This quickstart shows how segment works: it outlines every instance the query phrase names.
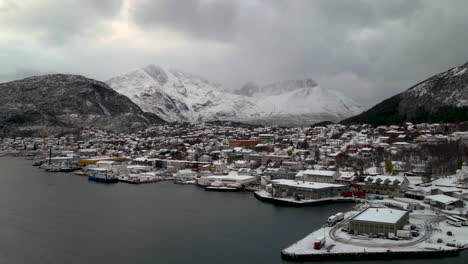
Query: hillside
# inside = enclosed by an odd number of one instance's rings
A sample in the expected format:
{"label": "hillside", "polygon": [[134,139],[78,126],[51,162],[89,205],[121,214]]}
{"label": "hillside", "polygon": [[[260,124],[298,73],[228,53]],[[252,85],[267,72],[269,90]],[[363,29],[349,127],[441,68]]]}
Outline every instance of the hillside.
{"label": "hillside", "polygon": [[2,95],[0,99],[0,136],[11,135],[9,136],[36,135],[42,133],[51,133],[55,134],[86,127],[98,128],[120,132],[127,132],[140,130],[152,124],[164,122],[154,114],[145,113],[125,96],[119,94],[104,83],[81,76],[76,75],[54,74],[27,78],[20,80],[0,84],[0,91]]}
{"label": "hillside", "polygon": [[359,115],[344,120],[340,123],[347,124],[353,124],[368,123],[376,126],[380,125],[397,124],[405,122],[421,123],[422,122],[449,122],[468,121],[468,63],[451,69],[431,77],[411,87],[403,92],[385,100]]}
{"label": "hillside", "polygon": [[312,79],[282,81],[261,86],[251,82],[233,93],[226,91],[219,85],[199,77],[176,70],[153,65],[148,66],[128,72],[110,79],[106,82],[118,92],[127,96],[145,111],[152,112],[169,122],[231,121],[242,122],[257,125],[306,126],[325,120],[338,121],[361,112],[361,106],[339,92],[320,87]]}

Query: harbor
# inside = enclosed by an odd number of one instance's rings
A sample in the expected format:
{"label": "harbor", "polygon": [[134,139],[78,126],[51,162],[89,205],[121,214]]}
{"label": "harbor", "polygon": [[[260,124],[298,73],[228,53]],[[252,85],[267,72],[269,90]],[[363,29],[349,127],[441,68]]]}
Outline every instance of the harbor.
{"label": "harbor", "polygon": [[[117,135],[103,131],[84,130],[78,138],[73,136],[33,138],[3,138],[0,144],[4,156],[0,159],[13,163],[21,161],[21,169],[34,178],[15,177],[13,182],[21,180],[28,185],[32,178],[39,189],[61,188],[68,184],[87,185],[69,204],[82,200],[89,204],[81,210],[98,210],[104,213],[101,220],[91,219],[88,225],[99,226],[115,221],[124,221],[132,227],[113,229],[133,237],[132,228],[143,220],[131,214],[106,219],[108,208],[149,206],[138,215],[144,217],[155,209],[155,217],[165,218],[168,211],[186,210],[188,215],[165,225],[174,229],[184,230],[193,225],[191,216],[200,209],[211,221],[208,229],[198,230],[197,226],[190,237],[211,232],[214,226],[222,230],[214,233],[229,233],[227,229],[246,229],[250,240],[258,239],[259,243],[266,243],[261,236],[272,237],[281,225],[281,235],[265,254],[276,255],[279,261],[333,261],[343,259],[411,259],[444,257],[462,255],[467,245],[466,214],[468,167],[462,160],[456,163],[457,167],[447,167],[447,176],[415,176],[420,167],[403,166],[401,161],[378,162],[367,157],[377,158],[381,143],[374,142],[375,152],[365,147],[358,154],[354,151],[362,146],[342,148],[342,144],[355,144],[357,139],[370,142],[379,138],[375,134],[369,135],[366,127],[346,132],[347,126],[337,125],[292,131],[266,128],[227,128],[221,126],[201,124],[188,127],[180,125],[153,128],[140,134]],[[277,221],[277,212],[289,212],[280,224],[264,231],[264,225]],[[396,144],[380,151],[391,153],[404,153],[406,144]],[[350,134],[342,140],[334,141],[326,139],[338,130]],[[352,162],[359,158],[367,161],[366,168],[357,169]],[[251,210],[266,210],[267,216],[250,217]],[[232,238],[215,236],[209,240],[224,247],[221,241]],[[232,221],[218,221],[219,213],[230,215]],[[87,197],[94,191],[103,192],[107,197]],[[196,200],[196,196],[216,200],[219,204]],[[453,139],[447,137],[445,145],[454,145]],[[237,226],[237,220],[253,227]],[[156,198],[154,192],[162,192],[165,196]],[[57,203],[56,198],[46,198],[47,202]],[[155,227],[148,223],[145,234]],[[232,140],[233,137],[248,138],[252,140]],[[289,219],[294,215],[300,218],[296,222]],[[242,209],[234,204],[243,200]],[[231,135],[226,134],[234,129],[238,132]],[[421,147],[416,143],[412,143],[414,148]],[[179,238],[176,245],[185,240]],[[246,255],[249,249],[242,248]],[[160,209],[152,208],[156,203]],[[410,152],[417,157],[418,152]]]}

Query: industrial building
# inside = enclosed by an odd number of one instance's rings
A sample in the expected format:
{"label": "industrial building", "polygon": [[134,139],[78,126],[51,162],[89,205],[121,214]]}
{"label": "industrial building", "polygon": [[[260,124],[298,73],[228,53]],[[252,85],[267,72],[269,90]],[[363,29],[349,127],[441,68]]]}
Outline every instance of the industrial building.
{"label": "industrial building", "polygon": [[437,208],[445,210],[451,210],[457,208],[463,207],[464,205],[463,201],[459,199],[449,196],[442,194],[436,194],[438,195],[433,195],[425,197],[425,202]]}
{"label": "industrial building", "polygon": [[349,187],[345,185],[315,182],[311,182],[281,179],[271,181],[272,187],[271,189],[273,197],[277,197],[281,198],[302,196],[305,199],[320,199],[325,198],[336,197],[341,196],[342,193],[348,191]]}
{"label": "industrial building", "polygon": [[409,213],[408,211],[392,209],[388,208],[376,208],[370,207],[360,213],[354,217],[350,220],[348,228],[351,233],[356,234],[371,234],[375,235],[384,234],[385,236],[389,236],[389,233],[396,234],[397,230],[403,230],[404,226],[409,224]]}
{"label": "industrial building", "polygon": [[320,170],[301,170],[296,174],[296,178],[297,180],[301,180],[315,182],[334,183],[336,179],[341,175],[338,171]]}
{"label": "industrial building", "polygon": [[216,181],[217,182],[221,182],[224,184],[238,183],[242,186],[246,186],[255,183],[256,179],[254,176],[244,175],[238,175],[238,173],[234,171],[232,171],[227,175],[219,175],[203,176],[197,179],[198,186],[199,185],[204,186],[208,186],[212,183]]}

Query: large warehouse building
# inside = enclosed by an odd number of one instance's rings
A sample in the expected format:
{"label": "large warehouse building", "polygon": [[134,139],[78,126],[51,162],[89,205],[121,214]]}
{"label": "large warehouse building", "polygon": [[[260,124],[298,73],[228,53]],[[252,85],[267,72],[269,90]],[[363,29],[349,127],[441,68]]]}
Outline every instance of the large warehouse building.
{"label": "large warehouse building", "polygon": [[402,230],[404,226],[409,224],[409,211],[398,210],[387,208],[374,208],[370,207],[360,213],[350,220],[348,228],[351,233],[358,234],[371,234],[376,235],[383,234],[387,236],[391,233],[396,234],[397,230]]}
{"label": "large warehouse building", "polygon": [[291,197],[295,197],[298,195],[302,195],[306,199],[318,199],[334,197],[341,196],[342,193],[348,191],[349,187],[345,185],[316,182],[299,181],[283,179],[279,179],[271,181],[272,185],[272,196],[282,198]]}

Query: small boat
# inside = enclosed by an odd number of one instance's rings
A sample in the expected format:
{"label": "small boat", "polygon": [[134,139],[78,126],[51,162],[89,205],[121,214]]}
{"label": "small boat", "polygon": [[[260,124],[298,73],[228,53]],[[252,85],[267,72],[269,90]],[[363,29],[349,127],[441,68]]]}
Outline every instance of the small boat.
{"label": "small boat", "polygon": [[45,171],[50,172],[61,172],[61,168],[59,167],[49,167],[45,169]]}
{"label": "small boat", "polygon": [[75,173],[73,174],[82,176],[87,175],[85,174],[87,173],[82,170],[77,170],[73,172]]}
{"label": "small boat", "polygon": [[45,162],[43,161],[37,161],[33,163],[33,166],[40,166]]}
{"label": "small boat", "polygon": [[60,170],[60,172],[71,172],[81,169],[78,167],[61,167]]}

